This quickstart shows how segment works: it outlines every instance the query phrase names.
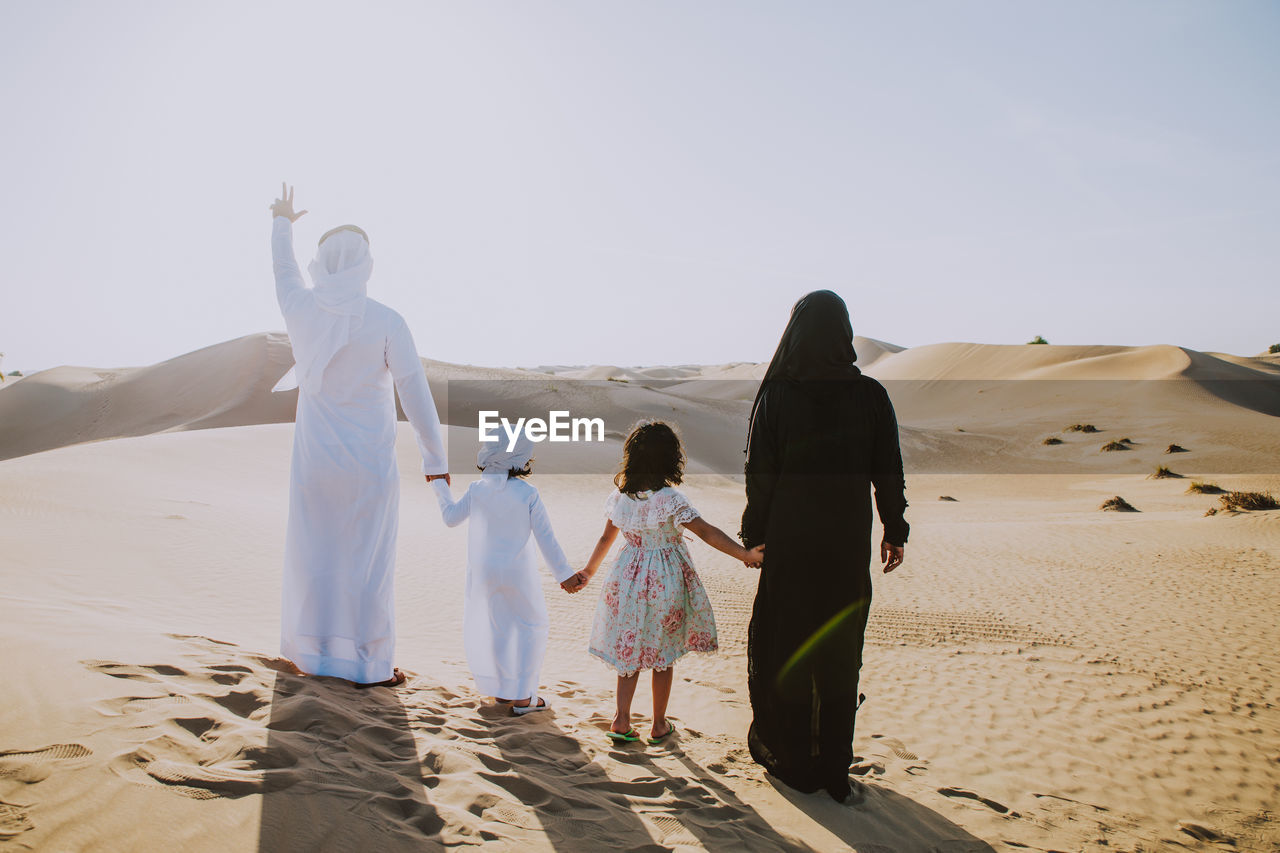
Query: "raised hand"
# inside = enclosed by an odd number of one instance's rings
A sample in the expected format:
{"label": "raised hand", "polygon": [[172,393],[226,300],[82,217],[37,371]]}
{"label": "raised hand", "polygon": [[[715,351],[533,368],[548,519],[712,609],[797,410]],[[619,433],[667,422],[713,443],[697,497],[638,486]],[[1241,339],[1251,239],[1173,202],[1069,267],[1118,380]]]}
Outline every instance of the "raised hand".
{"label": "raised hand", "polygon": [[273,216],[282,216],[294,222],[309,211],[305,210],[295,213],[293,209],[293,205],[294,189],[286,186],[285,182],[282,182],[282,189],[281,198],[277,199],[269,206]]}
{"label": "raised hand", "polygon": [[744,560],[744,565],[750,568],[760,568],[763,564],[765,545],[763,543],[747,551],[747,559]]}

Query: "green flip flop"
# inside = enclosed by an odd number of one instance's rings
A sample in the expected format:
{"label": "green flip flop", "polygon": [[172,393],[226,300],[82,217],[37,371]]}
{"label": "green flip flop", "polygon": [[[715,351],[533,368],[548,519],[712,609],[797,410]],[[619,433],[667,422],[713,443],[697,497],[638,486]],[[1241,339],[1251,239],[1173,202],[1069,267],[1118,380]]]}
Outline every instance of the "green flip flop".
{"label": "green flip flop", "polygon": [[661,735],[656,737],[647,738],[647,743],[650,745],[657,745],[670,738],[676,729],[674,723],[668,720],[669,727],[668,731]]}
{"label": "green flip flop", "polygon": [[630,728],[627,733],[619,733],[611,730],[606,733],[610,740],[617,742],[635,742],[640,739],[638,734],[634,728]]}

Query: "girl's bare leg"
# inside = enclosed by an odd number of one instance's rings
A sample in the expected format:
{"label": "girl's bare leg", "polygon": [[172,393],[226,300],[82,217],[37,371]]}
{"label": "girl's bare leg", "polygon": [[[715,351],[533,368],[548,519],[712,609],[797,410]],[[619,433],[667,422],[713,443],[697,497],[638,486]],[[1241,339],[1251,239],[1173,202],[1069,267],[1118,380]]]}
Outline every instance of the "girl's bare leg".
{"label": "girl's bare leg", "polygon": [[673,682],[674,672],[674,665],[664,670],[654,670],[652,677],[653,707],[653,719],[651,733],[651,737],[658,737],[668,732],[670,728],[665,716]]}
{"label": "girl's bare leg", "polygon": [[617,733],[628,733],[631,729],[630,715],[632,702],[638,683],[638,672],[629,676],[619,676],[617,686],[617,711],[611,729]]}

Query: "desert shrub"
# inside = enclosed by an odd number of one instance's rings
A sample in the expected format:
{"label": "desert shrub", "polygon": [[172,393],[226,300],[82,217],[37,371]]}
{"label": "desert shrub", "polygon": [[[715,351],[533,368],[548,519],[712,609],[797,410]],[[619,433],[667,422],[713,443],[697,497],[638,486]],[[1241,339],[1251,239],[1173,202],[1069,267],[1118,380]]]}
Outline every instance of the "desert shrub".
{"label": "desert shrub", "polygon": [[1170,444],[1164,452],[1167,454],[1189,452],[1187,449],[1177,444]]}
{"label": "desert shrub", "polygon": [[1069,426],[1064,429],[1065,432],[1095,433],[1099,431],[1093,424],[1081,424],[1077,423]]}
{"label": "desert shrub", "polygon": [[1043,445],[1059,445],[1064,443],[1062,439],[1052,436],[1045,438],[1042,442]]}
{"label": "desert shrub", "polygon": [[1121,496],[1115,496],[1105,501],[1100,507],[1101,510],[1106,511],[1135,512],[1139,511]]}
{"label": "desert shrub", "polygon": [[1280,343],[1274,343],[1269,348],[1269,354],[1275,354],[1280,353]]}
{"label": "desert shrub", "polygon": [[21,371],[15,370],[8,374],[9,377],[22,377],[23,375]]}
{"label": "desert shrub", "polygon": [[1134,443],[1131,438],[1125,437],[1120,439],[1119,438],[1119,443],[1127,445],[1133,445]]}
{"label": "desert shrub", "polygon": [[1187,494],[1221,494],[1225,491],[1216,484],[1202,481],[1193,481],[1189,486],[1187,490]]}
{"label": "desert shrub", "polygon": [[939,501],[950,502],[955,502],[958,500],[951,496],[947,495],[943,495],[938,498]]}
{"label": "desert shrub", "polygon": [[1126,451],[1130,449],[1127,444],[1117,441],[1112,441],[1102,446],[1101,450],[1105,452]]}
{"label": "desert shrub", "polygon": [[1034,339],[1028,342],[1028,345],[1046,345],[1050,343],[1041,336],[1037,335]]}
{"label": "desert shrub", "polygon": [[1260,492],[1251,492],[1233,491],[1219,497],[1219,501],[1223,510],[1233,512],[1280,509],[1280,503],[1270,493]]}
{"label": "desert shrub", "polygon": [[1149,478],[1154,479],[1181,478],[1182,475],[1178,474],[1165,466],[1158,466],[1154,473],[1148,476]]}

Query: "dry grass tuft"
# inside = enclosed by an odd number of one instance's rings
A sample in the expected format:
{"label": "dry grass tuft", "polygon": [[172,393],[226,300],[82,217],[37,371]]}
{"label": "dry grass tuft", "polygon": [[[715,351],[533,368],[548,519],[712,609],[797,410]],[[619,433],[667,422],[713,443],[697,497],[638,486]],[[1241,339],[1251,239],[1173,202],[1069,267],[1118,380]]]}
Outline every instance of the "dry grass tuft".
{"label": "dry grass tuft", "polygon": [[1103,503],[1100,507],[1101,510],[1106,511],[1133,512],[1138,512],[1138,510],[1123,498],[1119,496],[1114,496]]}
{"label": "dry grass tuft", "polygon": [[1183,476],[1164,466],[1159,466],[1153,474],[1149,475],[1149,479],[1159,479],[1180,478]]}
{"label": "dry grass tuft", "polygon": [[1093,424],[1081,424],[1077,423],[1069,426],[1064,429],[1065,432],[1095,433],[1099,431]]}
{"label": "dry grass tuft", "polygon": [[1064,444],[1063,440],[1054,436],[1046,437],[1041,443],[1048,446]]}
{"label": "dry grass tuft", "polygon": [[1277,501],[1273,495],[1263,492],[1253,492],[1233,491],[1220,496],[1219,500],[1222,511],[1233,512],[1242,512],[1280,509],[1280,501]]}
{"label": "dry grass tuft", "polygon": [[1225,491],[1216,484],[1202,481],[1193,481],[1189,486],[1187,490],[1187,494],[1207,494],[1214,495],[1221,494]]}
{"label": "dry grass tuft", "polygon": [[943,495],[938,498],[939,501],[950,502],[957,502],[957,499],[951,496],[947,495]]}
{"label": "dry grass tuft", "polygon": [[1118,441],[1110,441],[1100,449],[1105,452],[1126,451],[1131,448],[1126,444]]}
{"label": "dry grass tuft", "polygon": [[1167,454],[1189,452],[1187,449],[1177,444],[1170,444],[1164,452]]}

